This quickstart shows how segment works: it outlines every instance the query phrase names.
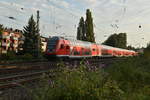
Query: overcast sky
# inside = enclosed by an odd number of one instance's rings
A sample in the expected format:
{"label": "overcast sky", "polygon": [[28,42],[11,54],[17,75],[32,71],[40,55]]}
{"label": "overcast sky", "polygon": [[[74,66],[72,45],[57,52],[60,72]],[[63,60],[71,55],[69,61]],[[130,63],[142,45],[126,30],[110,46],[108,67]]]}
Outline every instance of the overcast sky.
{"label": "overcast sky", "polygon": [[[92,12],[93,19],[94,23],[94,28],[96,40],[97,43],[100,43],[107,39],[107,37],[111,35],[109,34],[123,32],[127,33],[128,43],[128,45],[131,45],[137,47],[145,46],[150,40],[150,0],[0,0],[0,24],[4,24],[4,26],[15,28],[23,29],[23,26],[27,25],[28,20],[31,15],[33,14],[36,21],[36,11],[39,10],[40,12],[40,31],[43,36],[51,36],[58,35],[70,37],[76,37],[76,32],[80,17],[82,16],[85,18],[86,9],[90,9]],[[13,20],[9,18],[10,16],[15,18],[15,20]],[[139,25],[141,25],[141,28],[139,28]]]}

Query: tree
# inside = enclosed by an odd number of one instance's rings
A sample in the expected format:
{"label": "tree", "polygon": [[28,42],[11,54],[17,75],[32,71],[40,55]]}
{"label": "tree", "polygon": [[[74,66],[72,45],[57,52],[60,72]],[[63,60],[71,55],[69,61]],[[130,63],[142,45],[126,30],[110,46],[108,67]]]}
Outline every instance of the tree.
{"label": "tree", "polygon": [[117,46],[120,48],[127,48],[127,38],[126,33],[119,33],[118,36],[117,40],[118,38],[117,42]]}
{"label": "tree", "polygon": [[24,27],[23,32],[24,37],[25,35],[25,40],[23,46],[23,53],[28,53],[35,57],[38,57],[38,55],[40,48],[38,47],[41,47],[37,45],[39,45],[38,40],[39,42],[38,38],[39,40],[38,28],[37,30],[37,25],[33,18],[33,15],[32,15],[29,20],[28,23],[28,25]]}
{"label": "tree", "polygon": [[129,50],[136,50],[136,48],[130,45],[128,45],[127,48]]}
{"label": "tree", "polygon": [[1,41],[2,32],[4,29],[3,25],[1,23],[0,26],[0,39]]}
{"label": "tree", "polygon": [[4,29],[3,25],[1,23],[0,25],[0,31],[1,33]]}
{"label": "tree", "polygon": [[82,16],[80,19],[79,25],[77,29],[77,40],[86,40],[86,34],[85,25],[84,18]]}
{"label": "tree", "polygon": [[83,17],[80,18],[80,20],[79,25],[77,29],[77,40],[89,41],[90,42],[95,42],[94,32],[93,25],[93,20],[91,12],[89,9],[87,9],[86,14],[86,18],[85,22]]}
{"label": "tree", "polygon": [[86,40],[90,42],[95,42],[94,31],[93,24],[93,20],[91,12],[89,9],[87,9],[86,14],[86,19],[85,23],[86,27],[86,37],[87,39]]}
{"label": "tree", "polygon": [[0,55],[2,52],[2,33],[4,30],[4,28],[2,24],[0,24]]}
{"label": "tree", "polygon": [[117,34],[112,34],[112,35],[108,37],[108,38],[103,44],[115,47],[117,46]]}
{"label": "tree", "polygon": [[144,50],[144,54],[145,58],[146,58],[150,59],[150,43],[148,43],[146,48]]}
{"label": "tree", "polygon": [[112,34],[103,44],[115,47],[122,48],[127,48],[127,38],[126,33],[121,33],[117,34]]}

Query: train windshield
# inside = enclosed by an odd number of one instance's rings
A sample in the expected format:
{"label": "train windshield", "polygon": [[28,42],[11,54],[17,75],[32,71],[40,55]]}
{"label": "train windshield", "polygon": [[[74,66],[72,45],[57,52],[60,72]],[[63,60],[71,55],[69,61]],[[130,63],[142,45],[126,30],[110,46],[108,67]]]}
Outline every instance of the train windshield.
{"label": "train windshield", "polygon": [[47,48],[50,49],[55,49],[56,45],[56,44],[59,39],[58,37],[53,37],[48,40]]}

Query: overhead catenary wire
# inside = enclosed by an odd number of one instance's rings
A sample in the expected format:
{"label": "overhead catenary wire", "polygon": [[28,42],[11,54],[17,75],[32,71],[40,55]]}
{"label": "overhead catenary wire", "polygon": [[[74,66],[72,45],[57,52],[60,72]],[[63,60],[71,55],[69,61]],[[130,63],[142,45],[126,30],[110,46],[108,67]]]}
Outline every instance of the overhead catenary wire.
{"label": "overhead catenary wire", "polygon": [[[64,26],[56,22],[55,13],[55,11],[56,13],[55,8],[59,8],[59,9],[64,11],[74,18],[80,18],[78,16],[74,14],[70,11],[69,11],[64,8],[62,8],[55,6],[56,7],[50,6],[52,8],[51,12],[52,10],[51,16],[52,22],[53,28],[52,26],[53,30],[52,28],[53,32],[57,32],[55,31],[58,30]],[[9,7],[3,7],[10,10],[11,11],[12,10],[17,13],[19,12],[20,13],[24,15],[27,15],[23,13],[27,10],[28,10],[28,8],[21,6],[23,7],[18,7],[16,6],[11,2]],[[76,28],[76,24],[73,24],[73,27]],[[16,21],[16,22],[20,22],[18,19],[18,17]],[[13,16],[13,18],[16,18],[16,16]],[[42,19],[41,22],[44,22],[42,20],[44,19]],[[46,0],[49,1],[51,0]],[[51,2],[50,4],[52,5]]]}
{"label": "overhead catenary wire", "polygon": [[[55,7],[53,8],[56,8],[60,10],[62,10],[69,14],[71,17],[72,15],[72,19],[73,18],[79,19],[80,17],[80,16],[73,13],[72,12],[74,11],[68,11],[72,9],[69,9],[69,10],[65,8],[58,6],[60,7],[56,6],[51,0],[47,0],[47,2],[51,2],[49,3],[52,7],[53,6],[55,5]],[[76,27],[76,25],[73,26]]]}
{"label": "overhead catenary wire", "polygon": [[118,19],[116,19],[113,21],[111,22],[115,22],[110,24],[110,25],[114,30],[115,33],[117,33],[120,27],[120,24],[123,20],[125,16],[127,9],[126,5],[124,4],[126,4],[126,0],[121,0],[122,2],[123,7],[122,10],[120,17],[120,20],[117,16]]}

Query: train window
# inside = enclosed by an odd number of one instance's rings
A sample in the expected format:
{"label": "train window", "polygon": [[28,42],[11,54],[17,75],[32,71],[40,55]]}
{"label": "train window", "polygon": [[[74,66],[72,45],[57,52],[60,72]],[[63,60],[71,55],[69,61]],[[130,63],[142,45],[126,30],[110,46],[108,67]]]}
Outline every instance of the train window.
{"label": "train window", "polygon": [[60,49],[63,49],[64,47],[64,45],[62,43],[60,46]]}
{"label": "train window", "polygon": [[4,43],[5,42],[8,40],[4,39]]}
{"label": "train window", "polygon": [[112,52],[115,54],[118,52],[114,51]]}
{"label": "train window", "polygon": [[80,53],[78,51],[74,51],[74,55],[79,55]]}
{"label": "train window", "polygon": [[68,46],[66,46],[66,49],[70,49],[70,47]]}
{"label": "train window", "polygon": [[94,51],[96,51],[96,49],[91,49]]}
{"label": "train window", "polygon": [[87,51],[86,50],[85,55],[91,55],[92,54],[91,51]]}

